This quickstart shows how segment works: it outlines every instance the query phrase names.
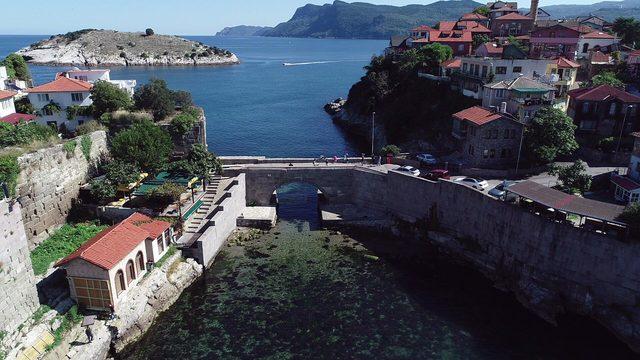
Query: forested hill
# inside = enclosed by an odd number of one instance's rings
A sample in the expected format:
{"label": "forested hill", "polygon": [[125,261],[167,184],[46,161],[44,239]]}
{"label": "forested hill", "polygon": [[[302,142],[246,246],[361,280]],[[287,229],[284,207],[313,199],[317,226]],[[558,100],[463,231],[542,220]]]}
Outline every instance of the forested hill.
{"label": "forested hill", "polygon": [[[554,19],[570,18],[574,18],[578,16],[594,15],[599,16],[609,21],[613,21],[618,17],[632,17],[640,19],[640,0],[624,0],[622,1],[604,1],[591,4],[569,4],[542,6],[540,7],[548,12]],[[522,9],[523,13],[527,9]]]}
{"label": "forested hill", "polygon": [[291,20],[280,24],[265,34],[266,36],[285,37],[347,38],[374,39],[388,39],[391,35],[404,34],[412,27],[422,24],[432,25],[442,20],[456,20],[463,14],[471,11],[482,4],[471,0],[461,0],[459,1],[440,1],[426,5],[410,5],[401,7],[363,3],[348,3],[341,1],[336,1],[332,4],[327,4],[322,6],[309,4],[297,10]]}

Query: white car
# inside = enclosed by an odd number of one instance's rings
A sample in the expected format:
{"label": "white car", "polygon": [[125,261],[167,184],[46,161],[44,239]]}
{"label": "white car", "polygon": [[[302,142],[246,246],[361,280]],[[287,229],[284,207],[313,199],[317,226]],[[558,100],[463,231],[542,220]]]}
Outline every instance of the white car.
{"label": "white car", "polygon": [[455,181],[478,190],[482,191],[488,188],[488,186],[489,186],[487,181],[479,178],[463,177],[461,178],[455,179]]}
{"label": "white car", "polygon": [[414,176],[420,176],[420,171],[417,169],[413,167],[409,166],[405,166],[395,169],[397,171],[413,175]]}
{"label": "white car", "polygon": [[420,154],[416,156],[416,158],[420,163],[428,165],[435,165],[437,164],[437,160],[436,157],[430,154]]}

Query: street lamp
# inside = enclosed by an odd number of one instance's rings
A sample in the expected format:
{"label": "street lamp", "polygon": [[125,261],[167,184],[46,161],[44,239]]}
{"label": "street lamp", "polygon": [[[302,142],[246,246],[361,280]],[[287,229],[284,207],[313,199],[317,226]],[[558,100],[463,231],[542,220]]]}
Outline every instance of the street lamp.
{"label": "street lamp", "polygon": [[625,110],[625,112],[621,128],[618,143],[616,149],[616,153],[618,153],[621,146],[622,139],[627,118],[629,111],[633,109],[633,105],[628,105]]}
{"label": "street lamp", "polygon": [[372,114],[372,120],[371,139],[371,156],[373,162],[374,154],[374,149],[375,131],[375,117],[376,113],[374,111]]}

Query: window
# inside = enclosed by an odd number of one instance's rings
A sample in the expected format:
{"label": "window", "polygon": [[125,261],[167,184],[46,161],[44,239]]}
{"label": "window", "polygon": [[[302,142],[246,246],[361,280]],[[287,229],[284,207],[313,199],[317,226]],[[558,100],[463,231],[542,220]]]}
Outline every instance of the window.
{"label": "window", "polygon": [[161,235],[158,239],[157,237],[157,244],[159,253],[165,252],[164,251],[164,245],[163,240]]}
{"label": "window", "polygon": [[506,90],[504,89],[498,89],[496,92],[496,97],[499,98],[504,98],[506,94]]}
{"label": "window", "polygon": [[469,155],[474,155],[474,146],[472,145],[470,145],[468,151]]}
{"label": "window", "polygon": [[493,133],[492,138],[494,139],[498,139],[499,135],[499,130],[495,129],[497,130],[493,130]]}
{"label": "window", "polygon": [[467,63],[463,63],[463,67],[462,69],[464,73],[466,73],[468,69],[468,65]]}
{"label": "window", "polygon": [[522,71],[522,67],[520,66],[514,66],[512,72],[515,73],[521,73]]}
{"label": "window", "polygon": [[480,66],[476,64],[474,68],[474,75],[478,76],[479,74]]}
{"label": "window", "polygon": [[582,112],[585,113],[589,113],[590,109],[590,103],[588,102],[584,102],[582,105]]}
{"label": "window", "polygon": [[105,309],[110,308],[112,303],[110,294],[108,281],[82,278],[73,278],[73,282],[78,304],[85,308],[98,308]]}
{"label": "window", "polygon": [[484,150],[483,153],[483,158],[486,159],[489,157],[489,150]]}
{"label": "window", "polygon": [[9,108],[10,106],[10,101],[8,100],[6,101],[2,101],[1,104],[2,109],[5,110]]}
{"label": "window", "polygon": [[463,44],[459,44],[458,47],[458,51],[462,52],[463,51],[465,50],[465,45]]}
{"label": "window", "polygon": [[589,44],[588,43],[584,43],[586,44],[583,44],[582,53],[587,53],[587,52],[589,48]]}
{"label": "window", "polygon": [[507,149],[502,149],[501,152],[500,157],[502,158],[506,158],[507,156]]}
{"label": "window", "polygon": [[49,108],[43,108],[42,111],[43,115],[47,116],[51,116],[53,115],[53,111]]}
{"label": "window", "polygon": [[506,74],[506,72],[507,68],[503,66],[499,66],[495,68],[495,73],[498,74]]}
{"label": "window", "polygon": [[482,69],[482,76],[483,78],[487,76],[488,71],[488,67],[487,66],[483,66]]}
{"label": "window", "polygon": [[84,99],[84,95],[81,93],[72,93],[71,95],[73,103],[74,102],[82,102]]}
{"label": "window", "polygon": [[490,158],[494,158],[496,154],[496,150],[495,149],[491,149],[490,152]]}
{"label": "window", "polygon": [[510,137],[510,133],[509,129],[505,129],[504,132],[504,139],[509,139]]}
{"label": "window", "polygon": [[39,102],[49,102],[50,100],[49,94],[37,94],[37,98]]}
{"label": "window", "polygon": [[611,103],[609,111],[609,115],[612,116],[614,116],[616,114],[616,110],[617,108],[616,103]]}
{"label": "window", "polygon": [[582,130],[595,130],[597,126],[597,121],[593,120],[582,120],[581,122],[580,120],[579,128]]}
{"label": "window", "polygon": [[168,248],[170,246],[171,242],[170,229],[167,229],[164,233],[165,247]]}
{"label": "window", "polygon": [[130,284],[136,277],[135,266],[132,260],[129,260],[127,263],[126,267],[127,277],[127,284]]}
{"label": "window", "polygon": [[145,270],[145,266],[144,257],[141,251],[136,255],[136,262],[137,270],[139,273]]}
{"label": "window", "polygon": [[82,76],[82,75],[80,76],[74,76],[75,79],[78,80],[87,82],[88,81],[88,77],[86,76]]}
{"label": "window", "polygon": [[511,129],[511,139],[515,139],[516,137],[516,131],[515,129]]}
{"label": "window", "polygon": [[122,270],[118,270],[115,277],[116,289],[116,294],[119,295],[126,289],[124,274]]}

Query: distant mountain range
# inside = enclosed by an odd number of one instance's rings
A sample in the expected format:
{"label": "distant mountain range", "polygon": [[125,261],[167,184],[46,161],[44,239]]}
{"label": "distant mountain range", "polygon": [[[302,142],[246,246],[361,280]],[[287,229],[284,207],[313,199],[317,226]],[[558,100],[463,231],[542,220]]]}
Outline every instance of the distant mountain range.
{"label": "distant mountain range", "polygon": [[[470,12],[484,4],[471,0],[461,0],[439,1],[425,5],[392,6],[371,4],[359,2],[351,3],[336,0],[333,4],[317,5],[309,4],[297,9],[291,19],[272,28],[242,26],[223,29],[218,35],[248,36],[253,35],[279,37],[345,38],[372,39],[388,39],[391,35],[405,34],[413,27],[423,24],[433,26],[439,21],[456,20],[463,14]],[[593,14],[610,21],[622,16],[640,18],[640,0],[625,0],[621,1],[605,1],[589,5],[562,5],[542,6],[554,19],[571,18]],[[526,12],[527,8],[520,11]]]}
{"label": "distant mountain range", "polygon": [[263,36],[274,28],[271,27],[255,26],[239,25],[241,26],[227,27],[217,33],[216,36]]}

